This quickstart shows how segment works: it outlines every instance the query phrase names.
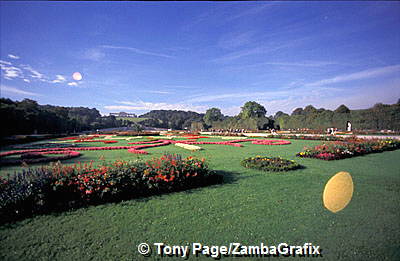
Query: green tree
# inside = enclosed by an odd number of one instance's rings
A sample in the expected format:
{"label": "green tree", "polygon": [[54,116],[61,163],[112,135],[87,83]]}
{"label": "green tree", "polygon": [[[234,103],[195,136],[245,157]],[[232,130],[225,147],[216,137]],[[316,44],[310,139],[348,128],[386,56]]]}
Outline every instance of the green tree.
{"label": "green tree", "polygon": [[267,113],[267,109],[266,111],[265,107],[258,103],[253,101],[249,101],[245,103],[243,107],[241,107],[241,111],[239,115],[239,116],[242,119],[253,118],[258,118],[265,117],[265,114]]}
{"label": "green tree", "polygon": [[319,112],[318,111],[316,108],[311,105],[309,105],[305,107],[303,111],[305,115],[309,115],[315,113]]}
{"label": "green tree", "polygon": [[276,113],[273,118],[276,120],[277,119],[283,116],[287,115],[287,116],[289,115],[281,111],[280,111],[276,112]]}
{"label": "green tree", "polygon": [[221,121],[224,119],[224,115],[222,114],[220,109],[218,108],[211,108],[207,110],[203,118],[204,122],[208,125],[212,125],[214,123],[212,122]]}
{"label": "green tree", "polygon": [[343,105],[341,105],[333,112],[338,113],[350,113],[350,109],[346,106],[342,104]]}
{"label": "green tree", "polygon": [[191,122],[190,130],[193,131],[199,131],[205,129],[206,127],[204,123],[205,122],[197,121],[198,122],[194,121],[196,122]]}
{"label": "green tree", "polygon": [[293,116],[294,115],[300,115],[304,114],[304,112],[302,108],[296,108],[292,113],[291,115]]}

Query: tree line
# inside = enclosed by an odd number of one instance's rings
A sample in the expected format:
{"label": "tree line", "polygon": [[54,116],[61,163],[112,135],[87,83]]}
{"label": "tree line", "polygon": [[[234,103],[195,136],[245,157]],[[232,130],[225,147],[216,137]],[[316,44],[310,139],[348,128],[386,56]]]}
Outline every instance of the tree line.
{"label": "tree line", "polygon": [[351,110],[344,105],[340,105],[337,109],[333,110],[334,111],[321,108],[317,109],[311,105],[309,105],[304,108],[297,108],[289,115],[282,112],[277,112],[274,117],[275,125],[277,128],[286,129],[296,129],[300,128],[319,129],[324,129],[334,127],[344,130],[347,122],[350,121],[353,129],[364,130],[400,130],[400,98],[397,103],[392,105],[379,103],[375,104],[372,108],[359,110]]}
{"label": "tree line", "polygon": [[[201,130],[208,129],[237,129],[256,130],[279,129],[300,129],[305,128],[323,130],[332,127],[345,130],[347,120],[352,123],[353,129],[370,130],[380,130],[385,129],[400,130],[400,98],[397,103],[392,105],[379,103],[368,109],[360,110],[351,110],[344,105],[340,105],[335,111],[322,108],[318,109],[311,105],[295,109],[290,115],[279,110],[274,116],[267,116],[267,109],[257,102],[249,101],[242,106],[239,114],[235,116],[224,116],[219,108],[209,108],[205,114],[189,111],[167,110],[153,110],[140,116],[146,120],[140,122],[140,126],[135,123],[133,127],[139,130],[142,126],[175,129]],[[4,124],[1,129],[1,136],[19,134],[80,132],[80,131],[127,126],[133,126],[131,122],[117,119],[113,116],[102,116],[97,109],[81,107],[67,107],[47,105],[40,105],[34,100],[26,99],[19,101],[14,101],[0,97],[0,115]]]}
{"label": "tree line", "polygon": [[19,134],[25,134],[46,133],[50,134],[59,133],[68,133],[105,128],[120,127],[126,125],[127,123],[117,119],[113,116],[107,117],[102,117],[99,111],[94,108],[91,109],[83,107],[69,107],[46,105],[39,105],[36,101],[29,99],[25,99],[21,101],[14,101],[4,98],[0,98],[0,116],[3,123],[0,132],[1,136],[5,136]]}
{"label": "tree line", "polygon": [[190,111],[168,110],[153,110],[140,116],[142,118],[146,118],[146,120],[140,122],[141,125],[148,127],[154,127],[172,129],[190,129],[193,122],[202,122],[203,120],[204,114],[194,112]]}
{"label": "tree line", "polygon": [[336,110],[330,110],[322,108],[318,109],[311,105],[309,105],[304,108],[296,108],[290,115],[279,110],[274,116],[266,116],[267,111],[263,105],[253,101],[246,102],[241,108],[241,112],[237,115],[232,117],[224,116],[219,108],[211,108],[206,111],[202,121],[192,123],[192,129],[238,129],[255,130],[278,129],[305,129],[324,130],[328,128],[337,128],[342,130],[346,129],[347,122],[350,121],[353,129],[364,130],[400,130],[400,98],[396,104],[387,104],[377,103],[372,108],[359,110],[350,110],[346,105],[340,105]]}

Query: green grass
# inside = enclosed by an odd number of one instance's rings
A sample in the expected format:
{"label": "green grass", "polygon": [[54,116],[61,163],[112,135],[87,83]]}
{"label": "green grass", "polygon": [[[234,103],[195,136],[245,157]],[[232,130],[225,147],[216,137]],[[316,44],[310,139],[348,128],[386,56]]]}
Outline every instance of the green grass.
{"label": "green grass", "polygon": [[[398,260],[400,243],[400,163],[400,150],[369,155],[336,161],[323,161],[315,159],[296,158],[295,154],[304,147],[322,143],[318,141],[291,140],[292,145],[276,146],[267,146],[244,143],[242,148],[219,145],[198,145],[205,149],[197,152],[190,152],[172,145],[146,149],[151,155],[134,155],[125,150],[83,152],[83,156],[66,162],[97,160],[102,155],[108,160],[158,157],[164,153],[179,153],[185,156],[191,155],[206,158],[210,166],[224,175],[225,184],[165,195],[91,207],[57,214],[39,216],[0,228],[0,260],[151,260],[157,257],[143,258],[137,253],[136,246],[142,242],[152,243],[159,242],[176,245],[198,242],[209,245],[226,245],[233,241],[251,245],[267,244],[273,245],[283,242],[302,246],[306,241],[321,246],[324,260]],[[321,198],[324,187],[329,178],[339,171],[347,171],[351,173],[355,187],[353,199],[344,210],[334,214],[324,209]],[[275,156],[296,160],[304,169],[280,173],[271,173],[248,169],[241,166],[240,162],[243,158],[256,155]],[[19,169],[18,167],[2,168],[1,174]],[[127,141],[121,141],[110,146],[125,145]],[[199,259],[211,260],[204,256]]]}

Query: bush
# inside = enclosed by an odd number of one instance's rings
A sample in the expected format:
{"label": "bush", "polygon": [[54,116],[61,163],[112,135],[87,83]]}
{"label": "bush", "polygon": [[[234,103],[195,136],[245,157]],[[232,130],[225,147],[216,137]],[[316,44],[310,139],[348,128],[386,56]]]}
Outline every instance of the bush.
{"label": "bush", "polygon": [[91,163],[77,164],[69,166],[58,163],[35,169],[29,169],[4,178],[0,178],[0,223],[11,221],[38,213],[43,213],[62,210],[107,202],[115,202],[133,198],[183,190],[216,183],[221,181],[220,177],[210,170],[204,160],[196,159],[192,157],[182,159],[181,155],[165,155],[160,158],[155,158],[146,162],[138,161],[116,161],[111,164],[106,164],[95,167]]}
{"label": "bush", "polygon": [[302,166],[292,160],[289,160],[283,159],[279,157],[272,157],[274,158],[257,156],[256,157],[252,157],[244,159],[241,163],[243,167],[250,168],[266,171],[287,171],[297,169],[301,167]]}

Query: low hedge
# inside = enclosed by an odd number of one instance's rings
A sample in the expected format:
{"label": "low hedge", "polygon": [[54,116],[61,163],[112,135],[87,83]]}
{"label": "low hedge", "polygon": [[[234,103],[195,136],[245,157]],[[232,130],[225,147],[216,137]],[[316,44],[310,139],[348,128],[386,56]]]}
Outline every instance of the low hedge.
{"label": "low hedge", "polygon": [[24,169],[20,172],[0,178],[0,223],[8,222],[40,213],[47,213],[53,211],[61,211],[91,205],[101,204],[107,202],[116,202],[134,198],[184,190],[196,187],[219,183],[222,181],[222,177],[209,169],[204,159],[198,159],[190,157],[184,159],[178,155],[165,155],[160,158],[155,158],[145,162],[141,161],[116,161],[111,164],[105,164],[95,167],[90,163],[69,166],[58,163],[35,169]]}
{"label": "low hedge", "polygon": [[242,166],[246,167],[247,168],[251,168],[260,170],[265,171],[277,171],[275,172],[283,171],[287,171],[296,169],[301,168],[301,165],[292,160],[283,159],[279,157],[267,157],[257,156],[255,157],[250,157],[245,159],[241,161]]}

